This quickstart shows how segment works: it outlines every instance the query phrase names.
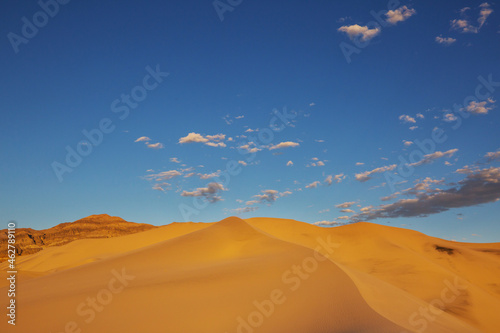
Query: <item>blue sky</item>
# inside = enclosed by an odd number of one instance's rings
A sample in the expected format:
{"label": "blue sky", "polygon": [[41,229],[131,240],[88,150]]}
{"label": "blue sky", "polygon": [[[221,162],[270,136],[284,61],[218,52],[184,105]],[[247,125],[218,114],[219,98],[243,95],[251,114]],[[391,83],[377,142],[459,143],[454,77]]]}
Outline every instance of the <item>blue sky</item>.
{"label": "blue sky", "polygon": [[500,203],[500,145],[498,101],[500,88],[500,10],[495,3],[471,1],[437,2],[338,1],[288,2],[241,1],[149,2],[122,1],[117,5],[95,1],[25,2],[6,0],[1,15],[1,118],[0,210],[2,221],[16,220],[20,227],[45,228],[93,214],[106,213],[133,221],[161,225],[176,221],[217,221],[229,215],[283,217],[328,226],[363,220],[414,229],[437,237],[472,242],[500,241],[499,213]]}

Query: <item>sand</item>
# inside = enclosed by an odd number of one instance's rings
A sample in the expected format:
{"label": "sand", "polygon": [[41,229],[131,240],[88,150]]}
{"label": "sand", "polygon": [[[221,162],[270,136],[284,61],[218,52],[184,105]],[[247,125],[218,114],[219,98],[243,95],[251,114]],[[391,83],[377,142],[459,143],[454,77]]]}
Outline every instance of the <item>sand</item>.
{"label": "sand", "polygon": [[[500,307],[500,244],[473,244],[444,241],[414,231],[366,223],[361,223],[333,228],[323,228],[292,220],[261,218],[243,220],[232,216],[217,223],[178,223],[130,235],[113,238],[79,240],[63,246],[49,248],[35,254],[19,258],[18,265],[17,324],[14,329],[4,319],[0,324],[0,331],[61,333],[66,332],[125,332],[239,333],[261,332],[286,333],[380,332],[500,332],[500,325],[495,315]],[[0,305],[4,310],[6,297],[2,297]],[[0,294],[5,295],[8,288],[2,287]],[[5,262],[0,268],[6,271]]]}

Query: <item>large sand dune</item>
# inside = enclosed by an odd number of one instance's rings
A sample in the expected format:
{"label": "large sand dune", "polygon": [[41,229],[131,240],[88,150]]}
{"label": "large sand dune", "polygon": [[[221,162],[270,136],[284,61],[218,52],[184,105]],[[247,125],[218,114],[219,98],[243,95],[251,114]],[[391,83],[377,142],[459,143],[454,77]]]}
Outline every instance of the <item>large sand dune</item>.
{"label": "large sand dune", "polygon": [[[305,333],[364,332],[500,332],[500,323],[495,316],[500,306],[500,244],[470,244],[445,241],[408,230],[363,223],[328,229],[292,220],[261,218],[244,220],[233,217],[215,223],[179,223],[117,238],[79,240],[62,246],[49,248],[35,254],[18,258],[19,275],[17,300],[18,312],[17,324],[14,328],[3,320],[0,324],[1,331],[34,332],[180,332],[184,333],[239,332]],[[7,294],[7,287],[2,287],[0,294]],[[4,297],[0,306],[5,309]],[[0,268],[6,270],[6,262]]]}

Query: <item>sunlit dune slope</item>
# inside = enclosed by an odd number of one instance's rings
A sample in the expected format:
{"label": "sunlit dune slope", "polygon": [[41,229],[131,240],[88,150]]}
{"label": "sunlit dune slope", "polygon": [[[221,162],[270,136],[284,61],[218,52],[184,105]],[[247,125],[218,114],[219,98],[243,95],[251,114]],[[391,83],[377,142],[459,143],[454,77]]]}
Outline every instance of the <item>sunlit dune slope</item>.
{"label": "sunlit dune slope", "polygon": [[[445,313],[458,320],[486,332],[499,332],[500,328],[496,309],[500,308],[500,244],[474,244],[453,242],[427,236],[419,232],[369,223],[359,223],[328,229],[292,220],[260,218],[246,220],[251,224],[281,239],[312,248],[317,245],[317,238],[329,236],[331,241],[340,244],[330,255],[331,259],[342,267],[353,279],[369,304],[378,312],[403,326],[414,329],[435,323],[448,316],[439,315],[430,320],[413,325],[409,321],[418,322],[422,317],[413,313],[418,307],[404,317],[396,314],[401,308],[393,306],[404,297],[421,300],[427,304],[431,303],[443,308]],[[449,302],[453,295],[449,293],[450,285],[459,285],[456,298]],[[384,284],[390,288],[382,293],[380,291]],[[443,292],[446,297],[442,300]],[[381,285],[380,280],[386,283]]]}
{"label": "sunlit dune slope", "polygon": [[[26,281],[19,290],[18,303],[26,320],[19,319],[16,329],[22,331],[61,332],[68,321],[89,332],[243,332],[253,330],[257,332],[401,332],[402,328],[379,315],[368,306],[349,276],[335,264],[308,248],[269,236],[240,219],[232,217],[197,231],[161,242],[146,248]],[[123,270],[130,278],[119,293],[113,294],[101,290],[118,289],[118,282],[109,283],[116,273]],[[89,296],[110,302],[95,311],[85,304]],[[306,262],[309,272],[301,267],[300,274],[292,271],[294,266],[300,267]],[[112,295],[110,300],[102,295]]]}

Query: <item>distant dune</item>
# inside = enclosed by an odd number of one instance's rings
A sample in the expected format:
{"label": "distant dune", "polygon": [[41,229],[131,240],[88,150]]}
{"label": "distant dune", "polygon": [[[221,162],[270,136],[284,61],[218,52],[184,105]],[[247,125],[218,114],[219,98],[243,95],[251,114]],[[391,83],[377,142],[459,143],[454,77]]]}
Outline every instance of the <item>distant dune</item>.
{"label": "distant dune", "polygon": [[[351,333],[455,332],[500,332],[498,313],[500,306],[500,243],[474,244],[446,241],[409,230],[366,223],[359,223],[333,228],[324,228],[293,220],[266,218],[242,219],[231,217],[215,223],[176,223],[118,237],[75,240],[64,245],[48,247],[42,251],[18,258],[18,293],[16,299],[19,315],[15,329],[2,320],[0,331],[61,333],[66,332],[99,332],[266,333]],[[7,294],[6,282],[1,281],[0,294]],[[8,263],[2,263],[0,268],[6,272]],[[2,296],[0,307],[8,306]]]}

